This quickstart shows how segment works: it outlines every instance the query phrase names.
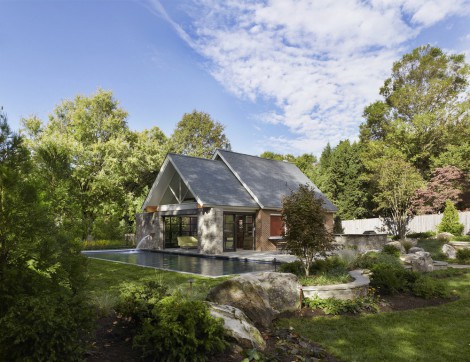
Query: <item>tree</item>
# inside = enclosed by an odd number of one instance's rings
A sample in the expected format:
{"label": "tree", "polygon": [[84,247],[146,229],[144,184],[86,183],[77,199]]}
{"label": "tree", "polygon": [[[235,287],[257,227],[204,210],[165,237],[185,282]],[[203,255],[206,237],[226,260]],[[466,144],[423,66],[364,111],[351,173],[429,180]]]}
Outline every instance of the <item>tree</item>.
{"label": "tree", "polygon": [[192,113],[185,113],[182,118],[178,123],[174,132],[170,139],[170,151],[181,154],[198,157],[208,158],[212,157],[216,149],[226,149],[230,148],[230,144],[224,132],[224,126],[220,123],[213,121],[210,115],[206,113],[194,110]]}
{"label": "tree", "polygon": [[392,233],[400,239],[404,238],[406,234],[408,224],[412,217],[410,209],[413,196],[418,188],[422,185],[423,181],[421,176],[414,166],[407,162],[402,158],[395,155],[394,157],[383,157],[370,166],[373,167],[372,172],[376,185],[376,192],[374,198],[378,205],[377,210],[381,216],[385,219],[386,224],[391,228]]}
{"label": "tree", "polygon": [[79,360],[83,357],[81,346],[91,324],[89,309],[84,299],[85,265],[84,257],[80,255],[80,248],[70,237],[70,231],[64,229],[56,223],[52,210],[42,197],[50,185],[42,184],[34,176],[38,171],[33,163],[21,137],[11,132],[4,113],[0,112],[0,330],[0,360]]}
{"label": "tree", "polygon": [[167,150],[167,138],[157,127],[141,132],[132,132],[127,125],[127,114],[113,97],[111,92],[99,90],[91,97],[78,96],[73,100],[65,100],[55,108],[47,123],[43,125],[35,119],[24,120],[24,133],[29,136],[28,144],[41,171],[38,176],[53,186],[46,192],[47,199],[51,206],[55,208],[55,215],[61,219],[56,222],[66,221],[71,228],[80,228],[83,238],[95,237],[104,238],[120,238],[124,232],[132,232],[135,214],[144,195],[154,180]]}
{"label": "tree", "polygon": [[283,232],[283,236],[286,242],[287,249],[301,260],[307,277],[309,274],[309,270],[317,253],[324,255],[328,251],[333,249],[332,243],[333,239],[332,235],[327,229],[325,224],[327,216],[327,213],[323,207],[323,201],[315,196],[315,190],[308,185],[300,185],[298,190],[294,191],[283,199],[283,206],[281,214],[285,227]]}
{"label": "tree", "polygon": [[436,168],[433,172],[433,176],[424,189],[418,189],[413,200],[413,211],[418,214],[431,214],[443,211],[446,205],[446,201],[449,200],[456,204],[460,204],[463,210],[465,207],[463,196],[465,191],[470,187],[467,182],[464,173],[458,168],[454,166],[446,166],[441,168]]}
{"label": "tree", "polygon": [[386,80],[380,90],[383,100],[375,102],[364,109],[364,116],[366,120],[360,127],[360,136],[361,142],[382,141],[398,150],[425,176],[429,175],[432,159],[436,157],[450,145],[458,145],[463,141],[470,125],[469,105],[470,99],[467,89],[469,82],[470,67],[465,62],[464,55],[447,55],[441,49],[428,45],[419,47],[404,56],[393,65],[391,77]]}
{"label": "tree", "polygon": [[457,210],[453,202],[447,199],[445,208],[441,222],[438,226],[438,232],[448,232],[456,236],[461,236],[464,229],[464,225],[459,222],[459,215]]}

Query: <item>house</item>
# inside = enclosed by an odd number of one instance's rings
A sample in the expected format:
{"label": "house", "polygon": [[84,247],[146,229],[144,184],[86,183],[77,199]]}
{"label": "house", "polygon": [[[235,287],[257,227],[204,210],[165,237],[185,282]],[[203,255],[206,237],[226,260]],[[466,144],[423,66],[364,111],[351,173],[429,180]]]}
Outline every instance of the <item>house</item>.
{"label": "house", "polygon": [[282,230],[281,214],[282,198],[298,188],[300,184],[310,184],[324,202],[324,206],[328,213],[327,227],[333,229],[333,217],[337,209],[293,163],[271,160],[225,150],[217,150],[212,160],[175,154],[168,154],[154,183],[142,207],[144,212],[136,215],[137,219],[136,241],[142,240],[141,247],[145,249],[161,249],[183,247],[196,247],[200,253],[211,254],[220,254],[227,251],[244,250],[271,251],[276,249]]}

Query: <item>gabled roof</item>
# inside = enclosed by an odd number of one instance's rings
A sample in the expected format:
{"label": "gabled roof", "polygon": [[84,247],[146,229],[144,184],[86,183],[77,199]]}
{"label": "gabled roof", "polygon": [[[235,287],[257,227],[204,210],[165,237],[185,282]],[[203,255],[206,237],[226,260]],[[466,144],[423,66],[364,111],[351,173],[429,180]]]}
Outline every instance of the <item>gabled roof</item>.
{"label": "gabled roof", "polygon": [[298,188],[300,184],[308,184],[314,188],[318,197],[323,200],[325,209],[331,212],[337,212],[336,206],[331,203],[297,166],[289,162],[272,160],[244,154],[218,149],[213,159],[220,159],[225,162],[230,169],[251,195],[259,204],[261,208],[272,209],[282,209],[282,198]]}
{"label": "gabled roof", "polygon": [[158,188],[159,184],[164,182],[165,174],[170,173],[173,168],[178,173],[182,180],[194,196],[199,204],[206,205],[214,205],[238,207],[257,208],[259,207],[247,191],[224,163],[218,160],[212,160],[188,156],[169,153],[157,178],[150,191],[149,195],[144,203],[143,208],[150,205],[153,202],[159,203],[158,199],[152,201],[152,197],[157,191],[163,193],[168,185],[161,185],[164,187]]}

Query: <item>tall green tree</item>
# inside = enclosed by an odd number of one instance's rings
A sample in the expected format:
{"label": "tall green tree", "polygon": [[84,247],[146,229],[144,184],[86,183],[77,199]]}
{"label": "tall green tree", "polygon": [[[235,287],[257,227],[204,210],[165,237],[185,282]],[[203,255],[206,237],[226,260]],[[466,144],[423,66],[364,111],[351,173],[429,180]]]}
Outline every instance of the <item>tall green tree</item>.
{"label": "tall green tree", "polygon": [[465,140],[465,135],[470,127],[469,96],[467,89],[469,82],[470,69],[463,54],[448,55],[438,48],[427,45],[417,48],[394,63],[391,76],[385,80],[384,84],[380,90],[383,100],[375,102],[365,108],[364,115],[365,121],[360,128],[360,136],[361,142],[380,141],[384,142],[389,146],[397,149],[427,178],[430,174],[432,160],[451,145],[457,145]]}
{"label": "tall green tree", "polygon": [[80,247],[71,239],[73,235],[55,222],[54,211],[42,197],[51,185],[40,182],[35,176],[38,171],[33,163],[21,137],[11,132],[7,123],[5,114],[0,112],[0,330],[0,360],[48,360],[52,361],[81,360],[83,340],[90,325],[90,315],[83,293],[85,260],[80,254]]}
{"label": "tall green tree", "polygon": [[64,101],[55,108],[46,124],[41,124],[35,119],[24,120],[24,133],[29,136],[28,143],[33,151],[35,160],[42,171],[40,175],[49,180],[53,186],[48,194],[48,201],[58,210],[57,215],[67,215],[66,219],[72,225],[79,226],[83,238],[120,238],[123,233],[132,231],[135,213],[144,194],[153,181],[167,151],[167,140],[164,134],[156,127],[140,133],[131,131],[127,124],[127,112],[121,108],[110,92],[99,90],[92,97],[78,96],[71,100]]}
{"label": "tall green tree", "polygon": [[212,157],[216,149],[225,149],[230,148],[230,143],[224,132],[224,126],[220,123],[213,120],[209,114],[195,110],[191,113],[185,113],[182,118],[178,123],[170,139],[170,151],[181,154],[198,157],[208,158]]}

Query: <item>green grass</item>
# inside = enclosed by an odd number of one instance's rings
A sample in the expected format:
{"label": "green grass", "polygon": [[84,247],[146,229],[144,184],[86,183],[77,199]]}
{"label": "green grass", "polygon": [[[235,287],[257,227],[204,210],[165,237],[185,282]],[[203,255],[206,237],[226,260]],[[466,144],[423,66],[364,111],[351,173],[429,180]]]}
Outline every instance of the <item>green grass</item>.
{"label": "green grass", "polygon": [[103,295],[109,294],[117,296],[120,286],[125,282],[138,282],[144,279],[148,279],[155,278],[162,281],[168,285],[171,291],[179,288],[185,290],[189,290],[189,280],[192,279],[192,287],[194,293],[204,297],[210,288],[229,278],[230,277],[218,278],[210,278],[194,275],[165,271],[133,265],[88,258],[88,281],[87,290],[90,295],[90,300],[97,299],[102,299]]}
{"label": "green grass", "polygon": [[364,315],[356,317],[340,316],[329,318],[324,317],[280,319],[278,326],[284,328],[293,327],[296,332],[320,344],[330,353],[344,361],[432,361],[437,362],[470,361],[470,272],[466,271],[460,275],[456,275],[444,280],[460,295],[460,300],[438,306],[399,312],[392,312]]}

